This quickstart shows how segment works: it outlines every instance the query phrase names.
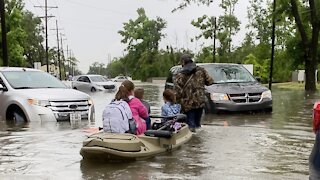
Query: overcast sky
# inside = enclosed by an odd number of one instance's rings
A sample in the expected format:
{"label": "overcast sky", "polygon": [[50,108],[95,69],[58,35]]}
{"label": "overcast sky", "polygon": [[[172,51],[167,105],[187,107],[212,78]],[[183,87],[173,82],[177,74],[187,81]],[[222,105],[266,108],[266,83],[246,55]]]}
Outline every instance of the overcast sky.
{"label": "overcast sky", "polygon": [[[173,0],[79,0],[48,0],[48,6],[56,6],[59,8],[53,8],[48,11],[48,15],[56,16],[48,20],[49,47],[54,47],[57,43],[55,31],[50,29],[55,29],[55,21],[58,20],[59,29],[62,28],[61,33],[65,34],[64,49],[66,52],[66,45],[73,51],[74,56],[80,61],[78,67],[83,73],[87,73],[91,64],[96,61],[107,64],[110,58],[119,57],[126,53],[124,50],[126,46],[120,42],[122,38],[117,32],[123,28],[123,23],[128,22],[129,19],[137,19],[137,14],[136,10],[142,6],[145,10],[147,16],[151,19],[161,17],[167,21],[167,27],[164,31],[166,37],[162,39],[161,44],[162,49],[168,45],[179,48],[188,48],[195,52],[199,51],[202,40],[191,43],[190,39],[196,36],[200,32],[190,24],[191,21],[205,14],[211,16],[218,16],[224,14],[219,5],[217,0],[210,7],[193,5],[174,13],[170,12],[179,5],[179,1]],[[246,31],[245,26],[247,23],[247,7],[249,4],[247,0],[239,0],[238,4],[236,7],[235,14],[241,22],[241,31],[233,38],[233,45],[239,45],[243,39]],[[34,13],[39,16],[44,16],[44,9],[33,7],[44,5],[44,0],[25,0],[26,9]]]}

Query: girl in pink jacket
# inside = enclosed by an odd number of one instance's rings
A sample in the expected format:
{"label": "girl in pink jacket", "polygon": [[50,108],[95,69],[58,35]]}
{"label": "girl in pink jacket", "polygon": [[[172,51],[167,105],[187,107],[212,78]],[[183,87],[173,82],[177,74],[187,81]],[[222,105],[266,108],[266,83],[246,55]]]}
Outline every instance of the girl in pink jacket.
{"label": "girl in pink jacket", "polygon": [[146,123],[144,119],[150,118],[148,112],[146,108],[139,99],[134,97],[133,95],[134,89],[134,85],[131,81],[127,80],[123,81],[125,82],[122,82],[121,86],[125,87],[125,88],[128,92],[128,99],[129,99],[128,103],[130,108],[132,112],[133,117],[135,120],[137,126],[136,133],[138,135],[143,134],[146,130]]}

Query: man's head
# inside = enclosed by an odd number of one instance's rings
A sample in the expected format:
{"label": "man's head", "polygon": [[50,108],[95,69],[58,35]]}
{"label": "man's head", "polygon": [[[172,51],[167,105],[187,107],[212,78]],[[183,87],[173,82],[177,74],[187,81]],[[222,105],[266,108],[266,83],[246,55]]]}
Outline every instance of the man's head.
{"label": "man's head", "polygon": [[189,54],[183,54],[180,58],[180,62],[183,67],[185,65],[193,62],[192,59],[191,55]]}

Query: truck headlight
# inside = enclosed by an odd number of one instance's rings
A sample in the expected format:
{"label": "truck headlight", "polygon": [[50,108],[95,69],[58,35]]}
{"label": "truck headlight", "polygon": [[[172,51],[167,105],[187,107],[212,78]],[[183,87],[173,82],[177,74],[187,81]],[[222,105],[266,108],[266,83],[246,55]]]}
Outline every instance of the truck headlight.
{"label": "truck headlight", "polygon": [[272,99],[272,95],[270,90],[266,90],[268,91],[264,91],[261,96],[262,99],[267,98]]}
{"label": "truck headlight", "polygon": [[35,105],[45,107],[50,106],[50,102],[48,100],[44,100],[32,99],[28,99],[28,103],[31,105]]}
{"label": "truck headlight", "polygon": [[228,95],[223,93],[211,93],[210,96],[211,100],[216,101],[228,101],[229,99]]}

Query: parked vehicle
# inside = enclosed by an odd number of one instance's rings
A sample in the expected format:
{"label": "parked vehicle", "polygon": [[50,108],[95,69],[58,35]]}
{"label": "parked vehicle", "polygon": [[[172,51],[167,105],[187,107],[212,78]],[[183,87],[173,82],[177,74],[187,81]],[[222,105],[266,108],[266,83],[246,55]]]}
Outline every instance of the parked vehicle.
{"label": "parked vehicle", "polygon": [[[230,111],[232,112],[262,110],[270,112],[272,111],[272,96],[271,92],[268,88],[261,85],[246,68],[239,64],[215,63],[199,63],[197,65],[206,69],[211,77],[214,79],[214,84],[210,86],[205,87],[206,91],[206,97],[205,110],[206,112],[217,113],[224,111]],[[165,88],[173,88],[173,81],[177,73],[181,70],[182,66],[175,66],[170,69],[170,74],[167,78]]]}
{"label": "parked vehicle", "polygon": [[113,81],[116,82],[122,82],[126,80],[130,80],[125,76],[115,76],[117,77],[113,78]]}
{"label": "parked vehicle", "polygon": [[116,89],[116,85],[114,82],[106,80],[103,76],[99,75],[82,75],[75,77],[75,78],[72,82],[72,88],[75,89],[83,91],[89,91],[94,92],[98,90],[102,91],[103,90],[110,90],[115,91]]}
{"label": "parked vehicle", "polygon": [[27,68],[0,67],[0,120],[19,121],[23,121],[27,122],[32,121],[51,121],[88,119],[92,121],[94,120],[94,105],[89,95],[66,87],[60,80],[45,72],[39,70]]}

